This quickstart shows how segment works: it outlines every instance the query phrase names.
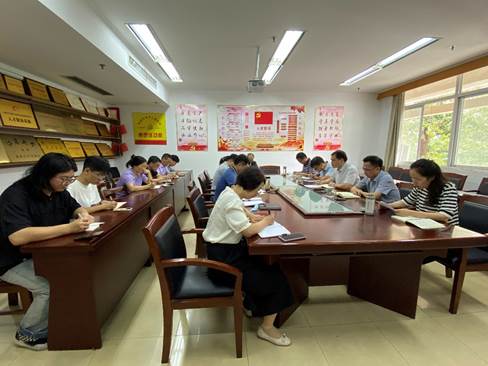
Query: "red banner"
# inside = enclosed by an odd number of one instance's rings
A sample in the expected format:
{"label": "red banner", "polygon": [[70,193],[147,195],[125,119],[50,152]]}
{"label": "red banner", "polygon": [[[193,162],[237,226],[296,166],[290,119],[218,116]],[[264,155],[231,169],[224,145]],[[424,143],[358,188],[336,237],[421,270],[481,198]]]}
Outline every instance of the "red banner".
{"label": "red banner", "polygon": [[273,124],[273,112],[255,112],[255,124],[265,125],[272,124]]}

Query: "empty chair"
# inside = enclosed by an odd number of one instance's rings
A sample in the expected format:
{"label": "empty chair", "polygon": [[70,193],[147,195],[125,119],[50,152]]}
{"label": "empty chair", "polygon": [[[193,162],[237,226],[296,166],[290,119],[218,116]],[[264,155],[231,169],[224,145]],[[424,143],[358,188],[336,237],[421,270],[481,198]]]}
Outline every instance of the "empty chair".
{"label": "empty chair", "polygon": [[263,165],[259,167],[259,168],[265,176],[266,175],[277,175],[281,174],[281,170],[280,166],[272,165]]}
{"label": "empty chair", "polygon": [[[242,357],[242,295],[241,291],[242,275],[238,269],[224,263],[205,259],[186,258],[186,249],[182,234],[193,233],[201,234],[202,230],[196,229],[186,232],[181,231],[172,207],[165,207],[155,214],[143,230],[145,237],[155,264],[159,280],[162,300],[164,325],[162,358],[162,363],[168,363],[171,345],[173,310],[214,307],[234,307],[234,319],[236,354],[238,358]],[[233,287],[215,284],[207,276],[207,269],[222,271],[235,278]]]}
{"label": "empty chair", "polygon": [[450,173],[444,172],[443,174],[447,181],[451,182],[455,185],[457,190],[462,190],[464,186],[467,177],[468,176],[455,173]]}
{"label": "empty chair", "polygon": [[201,188],[202,194],[204,196],[206,200],[211,200],[213,196],[214,191],[212,190],[211,186],[206,179],[203,173],[202,173],[198,176],[198,180]]}
{"label": "empty chair", "polygon": [[[206,202],[199,189],[195,187],[192,189],[187,197],[187,202],[191,212],[194,222],[196,228],[205,229],[208,221],[209,215],[209,208],[213,207],[213,203]],[[201,237],[197,237],[196,248],[196,253],[198,257],[206,257],[206,250],[204,243],[201,239]]]}
{"label": "empty chair", "polygon": [[388,169],[388,173],[392,176],[393,179],[397,180],[401,180],[402,173],[404,172],[404,169],[403,169],[399,167],[391,167]]}
{"label": "empty chair", "polygon": [[484,177],[481,181],[479,186],[477,190],[468,190],[465,192],[474,192],[478,194],[484,195],[488,195],[488,177]]}
{"label": "empty chair", "polygon": [[[450,249],[446,258],[437,258],[437,261],[446,266],[446,276],[451,277],[451,270],[455,272],[454,280],[451,295],[449,310],[450,313],[456,314],[458,309],[464,280],[466,272],[479,271],[488,271],[488,247],[478,247],[480,248],[458,249]],[[468,195],[463,195],[461,200],[460,215],[460,226],[484,234],[488,233],[488,199],[484,205],[477,198],[473,199]]]}

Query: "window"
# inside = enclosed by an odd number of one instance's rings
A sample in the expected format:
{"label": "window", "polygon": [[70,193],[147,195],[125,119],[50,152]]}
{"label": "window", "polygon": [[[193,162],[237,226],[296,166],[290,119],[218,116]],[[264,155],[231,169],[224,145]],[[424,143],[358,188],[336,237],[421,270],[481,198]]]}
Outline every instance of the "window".
{"label": "window", "polygon": [[405,92],[405,105],[400,128],[396,164],[404,166],[420,158],[432,159],[442,166],[465,166],[488,167],[488,150],[485,146],[488,139],[488,66],[452,77]]}

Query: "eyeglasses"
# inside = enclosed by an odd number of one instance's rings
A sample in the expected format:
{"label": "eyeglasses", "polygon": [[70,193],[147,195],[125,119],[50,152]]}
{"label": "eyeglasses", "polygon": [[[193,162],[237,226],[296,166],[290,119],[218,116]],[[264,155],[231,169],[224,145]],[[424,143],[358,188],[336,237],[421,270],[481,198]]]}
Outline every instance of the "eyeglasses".
{"label": "eyeglasses", "polygon": [[60,180],[63,184],[75,182],[76,178],[75,176],[68,176],[70,177],[64,176],[58,176],[60,177],[56,177],[56,179]]}

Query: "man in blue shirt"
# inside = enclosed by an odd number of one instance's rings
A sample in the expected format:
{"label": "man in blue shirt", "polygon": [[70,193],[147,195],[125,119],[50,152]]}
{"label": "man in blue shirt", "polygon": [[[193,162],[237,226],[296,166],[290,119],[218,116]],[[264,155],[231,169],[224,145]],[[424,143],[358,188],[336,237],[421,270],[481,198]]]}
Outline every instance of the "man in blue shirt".
{"label": "man in blue shirt", "polygon": [[330,177],[333,173],[333,169],[322,157],[318,156],[317,156],[312,159],[310,164],[316,176],[320,178],[325,177]]}
{"label": "man in blue shirt", "polygon": [[296,156],[296,160],[301,164],[303,165],[302,171],[298,173],[294,173],[294,174],[303,175],[308,175],[313,173],[313,170],[310,164],[311,164],[311,159],[307,157],[305,153],[301,152],[298,152]]}
{"label": "man in blue shirt", "polygon": [[249,160],[246,155],[240,153],[234,160],[233,165],[226,169],[223,175],[219,180],[216,185],[214,196],[214,202],[216,202],[219,196],[224,190],[227,186],[231,187],[235,184],[238,174],[249,166]]}
{"label": "man in blue shirt", "polygon": [[383,160],[376,156],[368,156],[363,159],[363,169],[365,176],[357,185],[351,188],[351,192],[357,195],[364,197],[366,193],[375,193],[375,200],[380,200],[389,203],[401,200],[399,191],[390,174],[381,169],[383,168]]}
{"label": "man in blue shirt", "polygon": [[214,176],[212,182],[212,190],[215,190],[218,183],[224,174],[226,170],[228,170],[234,164],[234,160],[237,156],[236,154],[232,154],[228,156],[226,156],[221,159],[222,161],[217,169],[214,174]]}

